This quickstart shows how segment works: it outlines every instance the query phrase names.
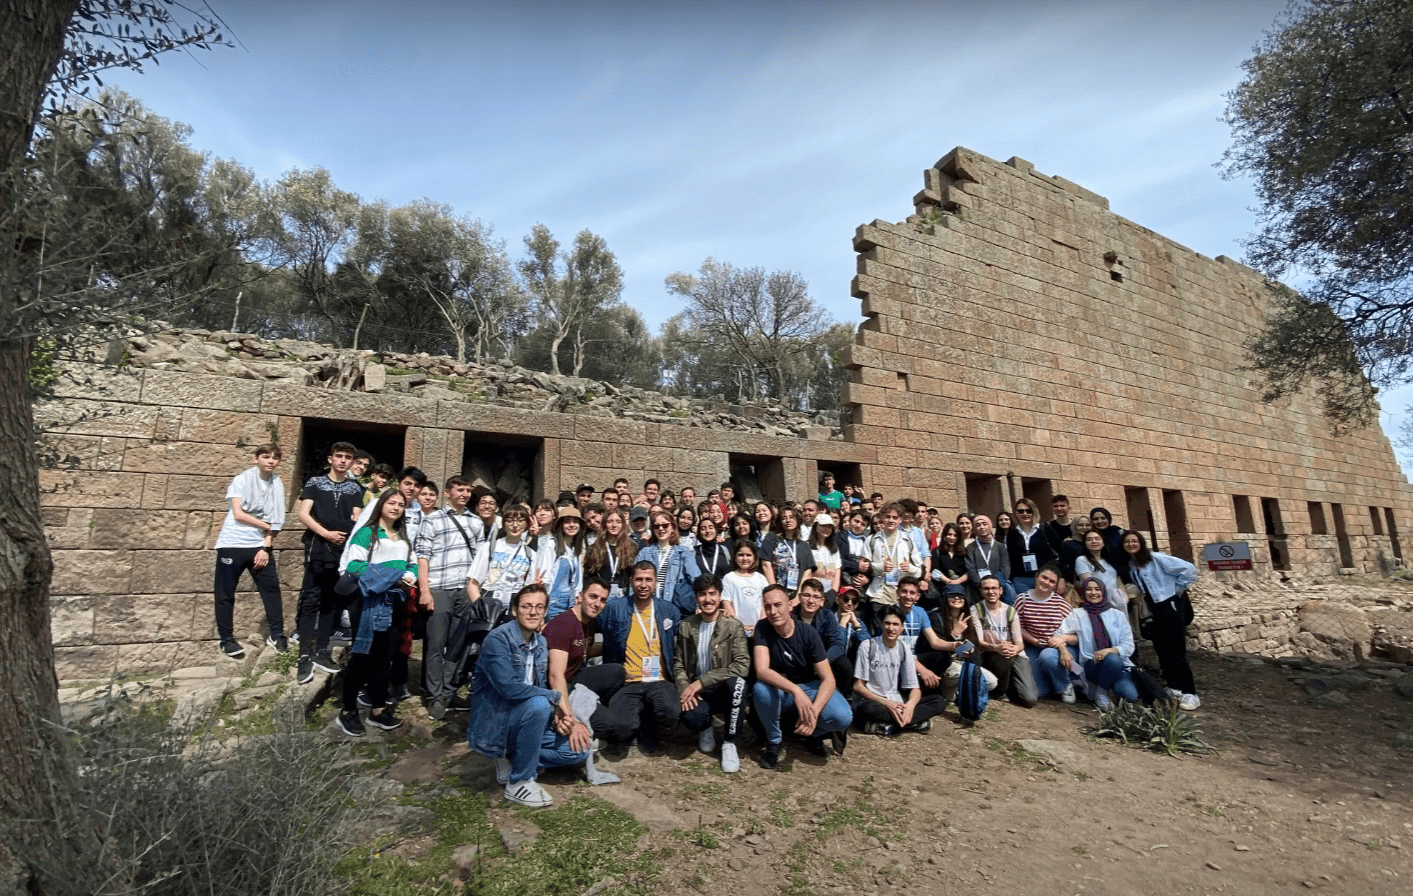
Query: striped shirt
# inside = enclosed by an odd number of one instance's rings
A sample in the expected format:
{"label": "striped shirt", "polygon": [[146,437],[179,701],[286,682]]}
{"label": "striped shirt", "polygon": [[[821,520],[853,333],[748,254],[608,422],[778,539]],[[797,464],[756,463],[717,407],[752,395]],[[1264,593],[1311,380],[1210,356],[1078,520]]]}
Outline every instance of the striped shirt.
{"label": "striped shirt", "polygon": [[1043,643],[1048,641],[1059,628],[1072,609],[1067,600],[1054,594],[1046,600],[1042,600],[1035,596],[1034,592],[1028,591],[1017,597],[1015,608],[1022,627],[1031,637]]}
{"label": "striped shirt", "polygon": [[[419,525],[415,545],[416,558],[428,560],[428,587],[434,590],[449,590],[465,588],[471,573],[474,556],[473,549],[478,544],[481,527],[480,520],[468,510],[464,510],[453,519],[453,511],[448,507],[427,516]],[[457,528],[458,522],[466,537]]]}

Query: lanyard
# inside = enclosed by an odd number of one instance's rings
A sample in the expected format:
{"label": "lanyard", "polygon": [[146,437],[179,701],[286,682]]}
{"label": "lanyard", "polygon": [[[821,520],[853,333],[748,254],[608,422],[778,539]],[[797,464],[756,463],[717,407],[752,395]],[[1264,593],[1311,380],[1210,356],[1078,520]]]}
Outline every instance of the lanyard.
{"label": "lanyard", "polygon": [[654,615],[654,607],[650,604],[647,624],[645,624],[639,611],[635,607],[634,612],[634,618],[645,638],[648,649],[651,650],[655,639],[653,634],[656,630]]}
{"label": "lanyard", "polygon": [[616,580],[617,575],[618,563],[618,559],[615,548],[611,546],[607,550],[606,554],[610,570],[610,581]]}
{"label": "lanyard", "polygon": [[713,558],[709,567],[705,562],[705,554],[701,551],[702,546],[698,544],[698,554],[699,564],[702,568],[701,571],[705,573],[708,572],[715,574],[715,570],[719,561],[719,557],[722,547],[718,542],[714,546]]}
{"label": "lanyard", "polygon": [[991,557],[994,553],[995,543],[993,540],[991,551],[986,551],[979,541],[976,544],[978,550],[986,564],[986,567],[989,571],[991,564]]}

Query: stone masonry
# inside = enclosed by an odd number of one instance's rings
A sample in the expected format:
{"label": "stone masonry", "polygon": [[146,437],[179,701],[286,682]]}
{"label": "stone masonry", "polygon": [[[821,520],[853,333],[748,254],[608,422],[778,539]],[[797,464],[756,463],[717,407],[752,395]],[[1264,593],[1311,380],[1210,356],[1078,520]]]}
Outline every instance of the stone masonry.
{"label": "stone masonry", "polygon": [[[951,514],[961,507],[992,513],[1024,494],[1048,511],[1050,494],[1067,493],[1077,511],[1106,505],[1119,524],[1145,530],[1163,550],[1191,556],[1214,539],[1248,540],[1258,561],[1255,572],[1207,576],[1201,644],[1226,649],[1279,640],[1302,596],[1295,590],[1268,605],[1250,605],[1250,584],[1279,574],[1331,580],[1341,573],[1386,574],[1398,566],[1413,499],[1385,438],[1375,429],[1336,439],[1306,397],[1266,407],[1242,366],[1244,342],[1261,326],[1267,295],[1260,276],[1227,258],[1208,259],[1111,213],[1103,198],[1014,158],[1004,165],[959,147],[929,169],[907,220],[866,224],[857,231],[858,275],[852,287],[866,319],[849,351],[842,439],[829,418],[645,394],[616,395],[603,384],[419,356],[380,357],[300,343],[281,345],[234,333],[155,334],[110,344],[106,361],[72,360],[57,399],[36,409],[50,463],[41,473],[43,512],[55,560],[53,611],[58,670],[63,679],[101,679],[114,673],[210,664],[215,653],[211,598],[214,542],[229,478],[251,465],[250,446],[272,440],[282,445],[288,504],[329,438],[376,439],[440,483],[488,452],[517,452],[529,467],[536,498],[588,481],[601,489],[619,475],[705,490],[747,469],[768,498],[812,495],[821,469],[887,496],[916,495]],[[289,620],[302,572],[298,523],[292,512],[276,549]],[[238,638],[261,630],[260,601],[248,591],[236,600]]]}

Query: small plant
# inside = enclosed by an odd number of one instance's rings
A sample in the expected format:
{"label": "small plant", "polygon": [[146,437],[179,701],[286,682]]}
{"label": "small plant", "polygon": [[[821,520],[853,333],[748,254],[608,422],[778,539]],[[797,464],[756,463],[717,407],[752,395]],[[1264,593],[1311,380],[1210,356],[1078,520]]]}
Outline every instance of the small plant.
{"label": "small plant", "polygon": [[1202,731],[1195,718],[1185,714],[1174,704],[1150,707],[1118,700],[1109,710],[1101,713],[1098,724],[1091,732],[1091,736],[1116,739],[1125,744],[1137,745],[1175,757],[1182,753],[1202,754],[1212,752],[1213,748],[1201,739]]}

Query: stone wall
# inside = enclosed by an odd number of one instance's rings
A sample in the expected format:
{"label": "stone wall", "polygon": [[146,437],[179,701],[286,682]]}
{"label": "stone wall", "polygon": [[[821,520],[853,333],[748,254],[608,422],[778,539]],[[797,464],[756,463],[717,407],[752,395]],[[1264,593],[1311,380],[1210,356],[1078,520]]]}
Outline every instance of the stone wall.
{"label": "stone wall", "polygon": [[[1338,573],[1386,574],[1398,566],[1413,499],[1385,438],[1375,429],[1336,439],[1305,397],[1266,407],[1242,370],[1243,344],[1262,324],[1267,292],[1257,274],[1225,258],[1208,259],[1111,213],[1101,197],[1014,159],[1005,165],[958,148],[927,171],[911,216],[899,223],[875,222],[857,231],[858,275],[852,287],[866,319],[845,359],[851,370],[842,435],[832,417],[684,399],[511,368],[420,356],[382,356],[230,333],[129,334],[102,352],[108,364],[74,360],[55,400],[37,408],[48,465],[41,473],[43,512],[55,558],[54,629],[60,677],[78,679],[208,662],[215,652],[211,599],[214,542],[229,478],[251,465],[250,446],[273,440],[285,449],[282,472],[291,508],[303,471],[317,467],[331,438],[374,440],[440,482],[496,452],[515,453],[538,498],[588,482],[603,488],[619,475],[706,490],[747,467],[769,498],[813,494],[821,468],[872,491],[921,497],[950,514],[962,507],[991,513],[1026,494],[1048,511],[1050,494],[1067,493],[1077,510],[1106,505],[1120,524],[1149,531],[1161,548],[1190,556],[1213,539],[1248,540],[1258,561],[1253,573],[1204,574],[1195,642],[1215,649],[1278,652],[1299,641],[1299,593],[1275,583],[1282,576],[1334,579]],[[292,515],[276,551],[290,621],[300,577],[299,525]],[[237,601],[237,636],[260,631],[260,602],[248,592]]]}
{"label": "stone wall", "polygon": [[1377,427],[1335,438],[1307,395],[1266,406],[1243,365],[1245,344],[1263,325],[1268,295],[1260,275],[1224,257],[1209,259],[1110,212],[1106,200],[1059,177],[1043,176],[1020,158],[1002,164],[960,147],[927,170],[911,216],[897,224],[879,220],[857,229],[858,274],[852,285],[866,318],[845,361],[853,373],[843,398],[853,415],[844,438],[878,450],[872,481],[884,491],[919,491],[934,505],[994,512],[1024,493],[1048,511],[1048,495],[1064,492],[1076,507],[1107,506],[1120,524],[1151,532],[1162,547],[1188,556],[1218,539],[1250,541],[1260,569],[1272,571],[1271,544],[1280,563],[1296,574],[1387,573],[1397,566],[1413,496],[1386,439]]}

